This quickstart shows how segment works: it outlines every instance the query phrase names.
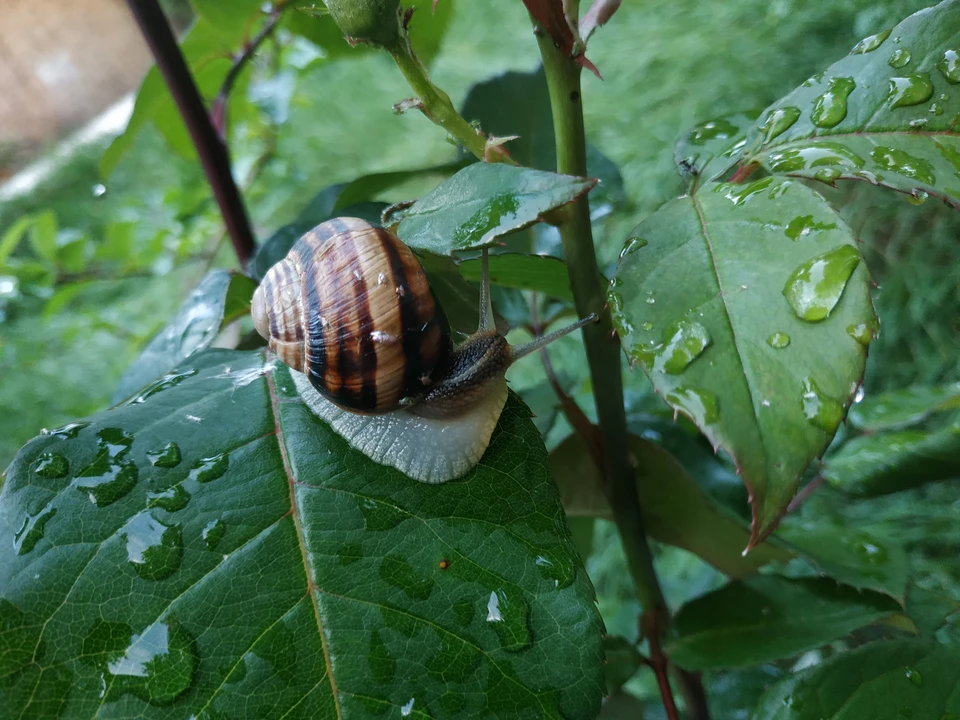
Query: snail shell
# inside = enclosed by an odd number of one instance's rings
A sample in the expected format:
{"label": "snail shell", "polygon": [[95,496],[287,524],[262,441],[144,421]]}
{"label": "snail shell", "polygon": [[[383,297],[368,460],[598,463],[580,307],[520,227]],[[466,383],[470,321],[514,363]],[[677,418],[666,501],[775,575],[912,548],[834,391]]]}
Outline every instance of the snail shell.
{"label": "snail shell", "polygon": [[253,297],[252,306],[254,325],[280,360],[292,368],[305,374],[314,388],[333,403],[355,412],[377,414],[395,411],[404,399],[412,400],[422,396],[449,359],[451,344],[447,320],[431,291],[425,273],[412,251],[390,232],[355,218],[338,218],[322,223],[295,242],[287,257],[271,268]]}

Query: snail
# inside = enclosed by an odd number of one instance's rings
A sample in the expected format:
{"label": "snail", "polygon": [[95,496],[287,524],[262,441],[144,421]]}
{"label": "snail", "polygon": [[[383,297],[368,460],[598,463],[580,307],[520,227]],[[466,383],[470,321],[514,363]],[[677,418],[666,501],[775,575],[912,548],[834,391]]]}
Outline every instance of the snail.
{"label": "snail", "polygon": [[505,372],[513,362],[597,319],[596,314],[528,343],[511,347],[495,327],[486,250],[482,252],[479,330],[454,348],[447,320],[414,253],[392,232],[359,219],[342,217],[325,221],[302,236],[285,257],[267,272],[252,298],[251,311],[256,329],[279,360],[289,367],[298,392],[307,406],[350,445],[378,463],[390,466],[423,483],[441,483],[461,477],[480,461],[507,399]]}

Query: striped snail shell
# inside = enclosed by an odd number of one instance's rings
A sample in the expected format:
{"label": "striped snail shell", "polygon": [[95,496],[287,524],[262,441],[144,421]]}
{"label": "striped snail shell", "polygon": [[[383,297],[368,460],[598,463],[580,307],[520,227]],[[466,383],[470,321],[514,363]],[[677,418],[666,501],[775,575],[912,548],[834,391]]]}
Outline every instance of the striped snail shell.
{"label": "striped snail shell", "polygon": [[507,398],[505,372],[514,361],[598,318],[594,315],[525,345],[512,347],[496,329],[490,297],[487,252],[483,251],[479,330],[453,349],[447,320],[414,253],[391,232],[353,217],[327,220],[298,239],[285,259],[270,268],[254,295],[251,310],[255,326],[279,359],[291,368],[291,376],[304,403],[352,446],[379,463],[395,467],[414,479],[429,483],[440,483],[463,476],[478,463],[486,449]]}

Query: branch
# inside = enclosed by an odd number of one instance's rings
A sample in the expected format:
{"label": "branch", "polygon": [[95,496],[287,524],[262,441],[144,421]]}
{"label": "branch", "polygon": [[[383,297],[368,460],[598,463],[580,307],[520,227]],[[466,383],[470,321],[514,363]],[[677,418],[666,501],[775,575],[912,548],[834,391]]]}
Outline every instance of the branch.
{"label": "branch", "polygon": [[227,148],[214,128],[197,88],[170,27],[156,0],[126,0],[155,58],[158,67],[170,91],[189,132],[218,205],[240,265],[245,266],[255,251],[255,243],[246,211],[232,175]]}
{"label": "branch", "polygon": [[[663,665],[658,678],[665,708],[672,719],[678,717],[666,670],[667,660],[658,649],[669,621],[669,614],[655,570],[644,527],[636,485],[636,471],[628,449],[628,435],[624,407],[619,340],[614,331],[597,264],[590,221],[589,196],[565,207],[566,218],[559,227],[576,306],[580,317],[596,311],[601,321],[583,329],[603,443],[606,491],[622,541],[637,597],[643,608],[641,622],[655,654],[652,660]],[[582,177],[587,175],[584,125],[581,101],[581,68],[559,48],[539,27],[536,33],[547,80],[555,131],[558,172]]]}

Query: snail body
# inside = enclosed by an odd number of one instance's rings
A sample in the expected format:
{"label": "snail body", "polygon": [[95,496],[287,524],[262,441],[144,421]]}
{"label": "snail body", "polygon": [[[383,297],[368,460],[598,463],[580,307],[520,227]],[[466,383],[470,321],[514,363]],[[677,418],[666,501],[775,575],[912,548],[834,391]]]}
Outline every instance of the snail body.
{"label": "snail body", "polygon": [[517,359],[597,319],[594,315],[525,345],[511,346],[496,329],[490,299],[487,254],[483,252],[479,330],[454,348],[447,320],[414,253],[388,230],[354,218],[335,218],[320,224],[297,241],[285,259],[272,266],[254,295],[251,310],[255,326],[279,359],[291,368],[291,376],[304,403],[352,446],[380,464],[389,465],[422,482],[439,483],[461,477],[477,464],[487,447],[507,398],[505,371]]}

